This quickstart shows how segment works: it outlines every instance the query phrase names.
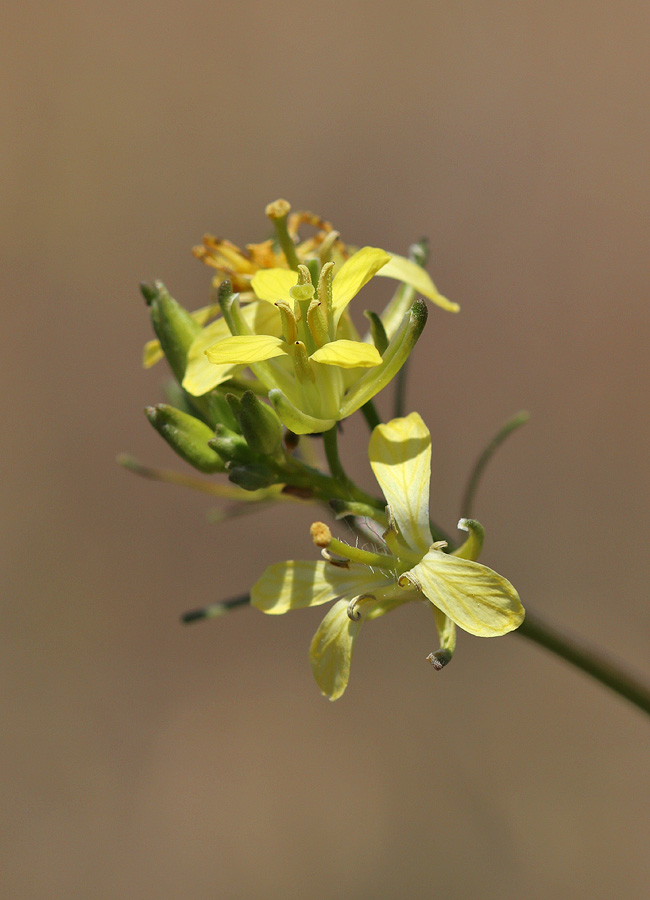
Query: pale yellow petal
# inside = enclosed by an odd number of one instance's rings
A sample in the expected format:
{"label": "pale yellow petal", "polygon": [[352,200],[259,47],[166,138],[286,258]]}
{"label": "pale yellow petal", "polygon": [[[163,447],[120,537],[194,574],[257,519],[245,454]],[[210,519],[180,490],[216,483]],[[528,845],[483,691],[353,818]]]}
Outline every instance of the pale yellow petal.
{"label": "pale yellow petal", "polygon": [[282,339],[269,335],[241,335],[223,339],[206,350],[205,354],[210,363],[217,365],[225,365],[230,364],[247,365],[285,355],[289,352],[288,345]]}
{"label": "pale yellow petal", "polygon": [[279,268],[259,269],[252,280],[251,285],[258,299],[274,303],[280,300],[292,303],[289,289],[298,283],[298,274],[294,270]]}
{"label": "pale yellow petal", "polygon": [[[188,352],[187,363],[182,386],[186,391],[194,396],[201,396],[227,380],[239,371],[239,366],[232,364],[218,366],[210,363],[204,352],[219,341],[232,336],[224,318],[220,317],[202,330],[193,341]],[[280,316],[278,310],[268,304],[255,302],[242,308],[242,317],[252,331],[272,334],[279,337],[281,329]]]}
{"label": "pale yellow petal", "polygon": [[145,369],[150,368],[165,357],[158,339],[153,339],[145,343],[143,350],[143,355],[142,364]]}
{"label": "pale yellow petal", "polygon": [[503,635],[517,628],[524,619],[524,611],[516,590],[508,580],[482,564],[446,554],[440,550],[430,549],[418,565],[401,577],[416,587],[451,620],[466,631],[477,636],[486,637]]}
{"label": "pale yellow petal", "polygon": [[341,314],[351,300],[361,289],[391,258],[389,254],[378,248],[364,247],[349,258],[335,275],[332,286],[332,304],[335,327],[337,324]]}
{"label": "pale yellow petal", "polygon": [[372,469],[388,503],[402,535],[411,548],[421,553],[426,553],[432,541],[429,523],[429,491],[431,456],[431,446],[430,433],[418,413],[413,413],[406,417],[394,419],[386,424],[377,426],[373,431],[369,446],[369,456]]}
{"label": "pale yellow petal", "polygon": [[314,361],[327,365],[335,365],[345,369],[360,367],[367,368],[381,364],[382,358],[376,348],[372,345],[357,341],[343,339],[327,343],[312,354],[310,358]]}
{"label": "pale yellow petal", "polygon": [[292,609],[315,606],[344,597],[351,599],[355,596],[385,587],[390,582],[385,574],[374,573],[366,566],[352,565],[348,568],[340,568],[324,560],[314,561],[291,561],[272,564],[264,573],[251,590],[251,604],[267,614],[282,614]]}
{"label": "pale yellow petal", "polygon": [[351,660],[355,642],[363,622],[363,616],[357,621],[351,620],[347,614],[347,601],[341,600],[330,609],[315,634],[310,647],[310,658],[314,677],[323,694],[331,700],[336,700],[343,694],[348,684]]}
{"label": "pale yellow petal", "polygon": [[201,396],[229,378],[237,370],[237,366],[232,364],[217,367],[209,362],[205,354],[206,350],[219,341],[231,335],[224,318],[219,318],[202,330],[193,341],[188,353],[186,369],[182,385],[184,389],[194,396]]}
{"label": "pale yellow petal", "polygon": [[440,294],[425,269],[413,261],[392,253],[390,260],[376,273],[382,276],[393,278],[410,286],[419,294],[427,298],[440,307],[451,312],[458,312],[460,308],[458,304],[449,300]]}

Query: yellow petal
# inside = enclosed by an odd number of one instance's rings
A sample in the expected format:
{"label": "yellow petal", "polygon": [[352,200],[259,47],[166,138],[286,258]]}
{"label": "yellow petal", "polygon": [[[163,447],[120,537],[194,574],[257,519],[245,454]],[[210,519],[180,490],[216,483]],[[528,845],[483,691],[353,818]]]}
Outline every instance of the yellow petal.
{"label": "yellow petal", "polygon": [[440,307],[451,312],[458,312],[460,308],[458,304],[449,300],[440,294],[425,269],[413,261],[395,254],[391,254],[390,261],[379,270],[377,274],[383,276],[393,278],[409,285],[418,293],[426,297]]}
{"label": "yellow petal", "polygon": [[280,268],[260,269],[252,279],[251,286],[259,299],[274,303],[281,299],[291,303],[292,299],[289,293],[290,288],[296,285],[298,280],[298,273],[292,270]]}
{"label": "yellow petal", "polygon": [[229,337],[219,341],[204,352],[210,363],[217,365],[225,365],[230,364],[247,365],[287,354],[289,350],[288,345],[282,339],[269,335],[243,335]]}
{"label": "yellow petal", "polygon": [[390,259],[390,254],[378,248],[364,247],[349,258],[335,275],[332,286],[332,305],[334,316],[334,324],[337,325],[341,314],[351,300],[361,289]]}
{"label": "yellow petal", "polygon": [[217,342],[231,335],[224,318],[219,318],[201,331],[193,341],[188,353],[186,369],[182,384],[183,388],[194,396],[201,396],[232,376],[238,367],[232,364],[225,365],[218,367],[210,363],[205,355],[205,351]]}
{"label": "yellow petal", "polygon": [[355,642],[363,621],[363,616],[357,621],[351,620],[347,614],[347,600],[340,600],[330,609],[315,634],[310,647],[310,659],[314,676],[323,694],[334,700],[338,699],[344,692],[348,684],[351,660]]}
{"label": "yellow petal", "polygon": [[324,560],[314,561],[291,561],[274,564],[268,568],[251,590],[250,596],[252,605],[268,614],[283,614],[290,610],[318,605],[335,600],[343,596],[351,598],[374,589],[378,590],[390,583],[385,574],[374,573],[366,566],[352,565],[348,568],[339,568]]}
{"label": "yellow petal", "polygon": [[524,612],[516,590],[509,581],[481,563],[452,556],[432,548],[419,563],[402,577],[421,590],[426,597],[457,625],[472,634],[483,637],[500,636],[515,629],[523,622]]}
{"label": "yellow petal", "polygon": [[[225,320],[221,317],[202,330],[193,341],[188,353],[186,369],[182,385],[184,389],[194,396],[201,396],[225,381],[238,371],[237,366],[231,365],[217,366],[210,363],[204,352],[220,340],[232,336]],[[242,316],[253,332],[269,333],[279,337],[281,329],[280,316],[277,309],[266,304],[255,302],[242,308]]]}
{"label": "yellow petal", "polygon": [[154,339],[145,343],[143,350],[143,357],[142,364],[145,369],[150,368],[163,358],[164,356],[160,343],[158,339]]}
{"label": "yellow petal", "polygon": [[369,456],[372,469],[388,503],[402,535],[410,547],[421,553],[426,553],[432,541],[429,523],[429,491],[431,456],[431,446],[430,433],[418,413],[413,413],[406,417],[395,419],[374,429],[369,444]]}
{"label": "yellow petal", "polygon": [[326,344],[314,352],[310,357],[313,361],[328,365],[335,365],[343,368],[370,367],[378,365],[382,362],[382,357],[374,346],[363,342],[341,339]]}

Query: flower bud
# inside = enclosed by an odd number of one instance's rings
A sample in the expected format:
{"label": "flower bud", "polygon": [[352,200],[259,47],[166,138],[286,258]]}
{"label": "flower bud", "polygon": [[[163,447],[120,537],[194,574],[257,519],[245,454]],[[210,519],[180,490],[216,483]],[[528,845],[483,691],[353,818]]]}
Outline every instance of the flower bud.
{"label": "flower bud", "polygon": [[167,404],[159,404],[154,407],[147,407],[144,412],[153,426],[179,456],[199,471],[207,473],[222,472],[226,469],[223,460],[207,443],[212,439],[212,430],[198,419]]}
{"label": "flower bud", "polygon": [[211,448],[216,451],[225,463],[236,464],[243,464],[251,462],[255,459],[255,455],[248,445],[243,436],[221,424],[217,424],[214,436],[212,436],[208,443]]}
{"label": "flower bud", "polygon": [[242,465],[237,465],[229,468],[229,480],[245,490],[252,491],[268,487],[280,481],[279,475],[268,466],[262,462],[255,462]]}
{"label": "flower bud", "polygon": [[189,348],[196,335],[201,331],[201,327],[179,303],[172,298],[162,282],[156,281],[153,287],[148,286],[143,292],[150,306],[153,327],[165,356],[176,379],[181,382],[184,376]]}
{"label": "flower bud", "polygon": [[243,394],[239,403],[238,422],[250,448],[260,455],[276,456],[281,451],[282,443],[282,424],[275,410],[256,396],[252,391],[248,390]]}
{"label": "flower bud", "polygon": [[213,428],[220,424],[222,424],[232,431],[239,433],[240,428],[236,418],[227,400],[227,393],[223,388],[217,387],[205,395],[202,399],[205,403],[207,416],[209,421]]}

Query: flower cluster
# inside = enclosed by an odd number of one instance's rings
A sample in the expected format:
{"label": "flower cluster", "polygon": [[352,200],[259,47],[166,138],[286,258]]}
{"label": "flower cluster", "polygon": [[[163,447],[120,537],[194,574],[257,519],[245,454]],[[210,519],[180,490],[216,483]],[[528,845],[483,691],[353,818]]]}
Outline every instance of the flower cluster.
{"label": "flower cluster", "polygon": [[[228,483],[142,467],[128,459],[122,461],[143,475],[193,486],[235,502],[223,515],[282,500],[319,504],[345,526],[355,543],[344,543],[322,520],[312,524],[312,539],[321,552],[322,560],[278,562],[268,568],[250,590],[250,605],[271,614],[328,603],[332,604],[313,639],[310,650],[313,673],[322,693],[334,700],[341,696],[348,683],[352,651],[362,624],[409,602],[425,603],[432,610],[440,647],[427,657],[438,670],[453,657],[457,627],[480,637],[500,636],[520,626],[524,613],[516,591],[507,580],[476,560],[483,544],[483,528],[475,519],[463,518],[458,525],[468,536],[455,550],[429,518],[430,434],[418,412],[381,424],[371,400],[394,378],[409,357],[428,319],[427,300],[451,313],[459,307],[441,296],[425,270],[426,244],[415,244],[407,258],[375,247],[349,248],[328,222],[310,213],[291,214],[287,201],[277,201],[266,208],[275,233],[269,240],[242,248],[208,235],[194,253],[214,270],[212,304],[190,313],[158,282],[142,287],[157,338],[145,346],[144,361],[148,367],[165,357],[174,377],[167,402],[146,409],[148,419],[179,457],[202,473],[228,476]],[[338,424],[360,409],[371,427],[368,457],[382,495],[368,494],[346,476],[337,452]],[[349,313],[350,305],[374,276],[393,278],[399,285],[380,316],[367,310],[368,332],[361,336]],[[186,621],[219,615],[240,601],[224,601],[186,615]],[[304,227],[315,229],[309,238],[299,237]]]}

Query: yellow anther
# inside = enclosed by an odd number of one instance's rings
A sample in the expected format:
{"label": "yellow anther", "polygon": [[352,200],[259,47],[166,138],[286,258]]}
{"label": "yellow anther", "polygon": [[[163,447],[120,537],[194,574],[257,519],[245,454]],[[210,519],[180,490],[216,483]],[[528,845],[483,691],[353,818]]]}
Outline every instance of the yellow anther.
{"label": "yellow anther", "polygon": [[332,540],[332,536],[330,528],[324,522],[315,522],[310,527],[310,534],[315,545],[322,548],[326,548]]}

